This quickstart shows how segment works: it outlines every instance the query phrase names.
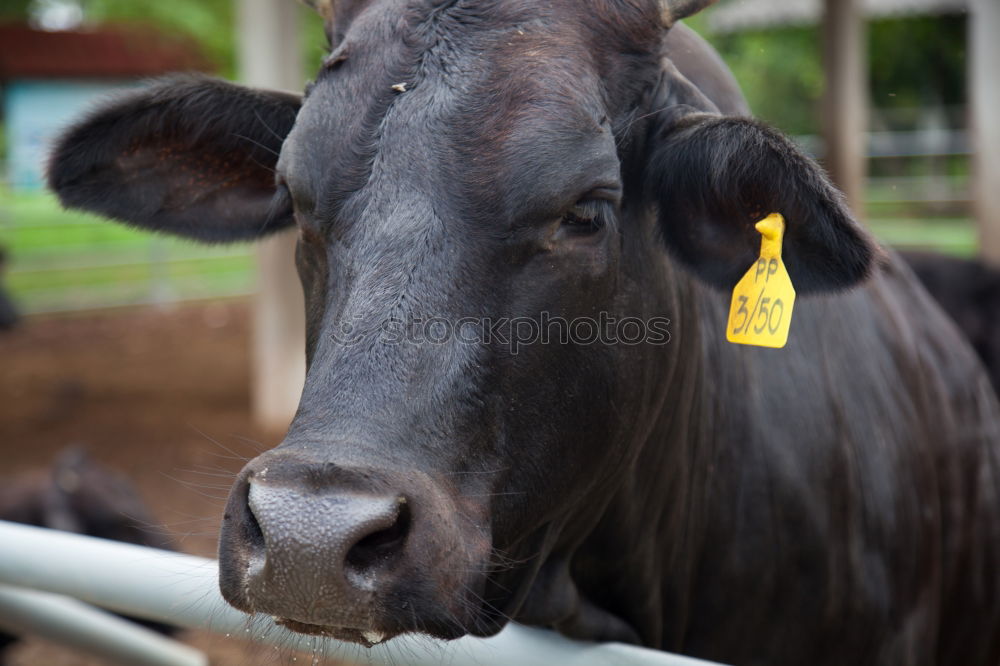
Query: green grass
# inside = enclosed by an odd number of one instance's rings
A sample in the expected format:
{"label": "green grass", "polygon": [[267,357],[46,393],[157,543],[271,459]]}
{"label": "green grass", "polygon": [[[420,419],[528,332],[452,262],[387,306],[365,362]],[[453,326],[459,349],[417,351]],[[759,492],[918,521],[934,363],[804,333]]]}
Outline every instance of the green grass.
{"label": "green grass", "polygon": [[88,214],[62,210],[53,197],[44,193],[13,193],[0,190],[0,245],[7,249],[10,261],[5,281],[19,305],[27,313],[125,305],[146,302],[164,297],[181,300],[248,293],[254,286],[254,266],[252,245],[202,246],[186,241],[132,229]]}
{"label": "green grass", "polygon": [[898,247],[932,249],[959,256],[971,257],[976,253],[978,244],[976,227],[970,218],[945,218],[917,219],[905,218],[890,218],[874,219],[869,222],[869,226],[878,238],[884,243]]}

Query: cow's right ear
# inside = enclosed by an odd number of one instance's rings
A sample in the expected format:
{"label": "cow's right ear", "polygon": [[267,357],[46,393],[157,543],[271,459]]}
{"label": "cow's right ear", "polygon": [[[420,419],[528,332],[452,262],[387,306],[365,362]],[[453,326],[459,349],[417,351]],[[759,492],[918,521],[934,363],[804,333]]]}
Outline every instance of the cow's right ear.
{"label": "cow's right ear", "polygon": [[783,260],[799,294],[846,289],[865,280],[885,256],[870,234],[855,220],[842,197],[818,165],[788,139],[774,130],[752,119],[697,112],[682,107],[664,110],[653,130],[646,180],[646,195],[657,205],[661,232],[669,250],[708,284],[730,290],[758,257],[762,240],[754,224],[773,212],[785,217]]}
{"label": "cow's right ear", "polygon": [[287,197],[276,197],[274,170],[283,141],[293,127],[302,99],[294,94],[256,90],[201,76],[182,76],[159,80],[149,86],[114,99],[68,129],[58,141],[49,161],[48,183],[64,205],[110,217],[138,227],[180,235],[207,242],[224,242],[253,239],[293,224],[292,208]]}

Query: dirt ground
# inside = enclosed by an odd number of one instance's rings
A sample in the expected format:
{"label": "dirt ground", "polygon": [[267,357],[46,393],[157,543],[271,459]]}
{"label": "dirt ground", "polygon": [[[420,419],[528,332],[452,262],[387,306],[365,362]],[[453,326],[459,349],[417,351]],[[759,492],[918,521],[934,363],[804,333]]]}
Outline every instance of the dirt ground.
{"label": "dirt ground", "polygon": [[[277,437],[255,430],[249,414],[249,309],[243,301],[182,306],[165,312],[148,308],[27,319],[20,328],[0,338],[0,478],[49,464],[62,448],[82,444],[95,460],[129,475],[167,532],[173,535],[182,551],[213,557],[220,518],[230,480],[248,458],[276,443]],[[242,666],[311,663],[310,655],[297,655],[202,632],[187,632],[181,637],[209,653],[212,665]],[[102,662],[32,639],[8,652],[7,666],[96,666]]]}

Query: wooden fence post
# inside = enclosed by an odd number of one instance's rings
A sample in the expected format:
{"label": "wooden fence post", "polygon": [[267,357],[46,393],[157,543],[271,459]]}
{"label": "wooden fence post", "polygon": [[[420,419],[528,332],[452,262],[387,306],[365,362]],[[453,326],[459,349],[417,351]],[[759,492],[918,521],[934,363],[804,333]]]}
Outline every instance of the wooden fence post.
{"label": "wooden fence post", "polygon": [[982,259],[1000,267],[1000,2],[996,0],[972,0],[969,31],[970,88],[973,132],[973,192]]}
{"label": "wooden fence post", "polygon": [[[293,229],[261,242],[257,255],[258,285],[253,322],[252,371],[252,411],[258,424],[270,431],[280,432],[286,429],[297,407],[305,377],[304,326],[304,310],[302,290],[294,267],[294,253],[296,233]],[[238,13],[240,78],[248,85],[301,91],[304,84],[299,32],[299,5],[291,0],[236,0]]]}
{"label": "wooden fence post", "polygon": [[866,158],[867,153],[866,138],[869,101],[868,88],[868,67],[867,26],[860,0],[826,0],[822,26],[823,38],[823,63],[826,81],[823,103],[823,128],[825,144],[825,165],[835,183],[845,194],[854,213],[861,217],[864,213],[864,190],[867,167]]}

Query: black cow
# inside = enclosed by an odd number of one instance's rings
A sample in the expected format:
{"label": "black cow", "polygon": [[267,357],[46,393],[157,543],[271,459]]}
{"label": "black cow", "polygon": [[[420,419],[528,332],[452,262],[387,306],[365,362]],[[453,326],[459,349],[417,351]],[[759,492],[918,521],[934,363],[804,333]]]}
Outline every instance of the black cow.
{"label": "black cow", "polygon": [[[73,447],[62,452],[50,467],[0,480],[0,520],[56,529],[95,537],[169,550],[175,550],[173,541],[157,528],[151,512],[141,499],[128,478],[93,461],[81,448]],[[173,633],[175,628],[155,622],[135,620],[141,624],[167,634]],[[0,651],[16,640],[13,636],[0,633]]]}
{"label": "black cow", "polygon": [[2,282],[7,268],[7,256],[4,248],[0,247],[0,331],[4,331],[12,329],[18,322],[20,317],[17,309]]}
{"label": "black cow", "polygon": [[[221,589],[236,608],[270,615],[293,630],[371,644],[410,631],[446,638],[495,633],[511,618],[587,639],[626,641],[739,664],[996,664],[1000,656],[1000,500],[997,490],[999,417],[995,395],[975,356],[912,277],[857,224],[821,170],[782,135],[744,116],[740,94],[711,48],[673,24],[708,0],[341,0],[325,7],[333,50],[302,98],[200,78],[168,79],[109,103],[67,131],[54,152],[48,178],[63,202],[141,226],[210,241],[248,239],[294,225],[300,234],[296,258],[307,301],[307,380],[297,415],[282,445],[249,462],[233,487],[220,538]],[[729,290],[761,251],[755,222],[773,211],[786,215],[784,259],[800,296],[788,346],[778,351],[726,343]],[[585,333],[625,320],[648,324],[647,335],[627,343]],[[560,322],[551,337],[536,334],[543,320]]]}
{"label": "black cow", "polygon": [[988,370],[994,388],[1000,392],[1000,270],[979,260],[960,258],[927,251],[908,251],[901,254],[928,291],[951,317],[968,339]]}

